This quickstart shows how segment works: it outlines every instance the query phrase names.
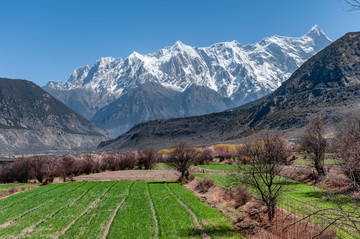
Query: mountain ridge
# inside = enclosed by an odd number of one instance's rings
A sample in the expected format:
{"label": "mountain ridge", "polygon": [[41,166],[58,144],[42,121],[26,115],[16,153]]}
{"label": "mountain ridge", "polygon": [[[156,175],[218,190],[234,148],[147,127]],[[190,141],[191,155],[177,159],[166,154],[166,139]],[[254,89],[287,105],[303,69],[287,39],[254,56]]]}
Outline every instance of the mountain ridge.
{"label": "mountain ridge", "polygon": [[29,81],[14,79],[0,78],[0,152],[23,152],[27,151],[36,152],[40,152],[52,150],[77,150],[94,147],[101,141],[110,138],[107,133],[72,110],[35,84]]}
{"label": "mountain ridge", "polygon": [[[182,92],[188,87],[193,84],[205,86],[215,91],[224,98],[229,98],[237,105],[249,102],[265,95],[273,91],[295,71],[304,61],[312,56],[320,49],[328,45],[331,41],[319,27],[315,25],[304,35],[300,37],[291,37],[275,36],[264,38],[260,42],[243,46],[236,41],[216,43],[208,47],[192,47],[178,41],[173,45],[145,55],[134,52],[126,58],[103,57],[96,62],[93,67],[86,66],[77,68],[66,83],[50,81],[44,88],[67,105],[89,119],[101,108],[112,102],[128,91],[146,82],[156,82],[167,88]],[[73,103],[74,98],[78,99],[80,103]]]}
{"label": "mountain ridge", "polygon": [[145,146],[153,146],[157,148],[165,148],[180,140],[195,144],[208,144],[240,138],[266,128],[285,130],[295,130],[304,126],[314,114],[321,114],[329,124],[335,123],[345,116],[341,113],[352,110],[359,111],[360,95],[360,32],[347,34],[330,45],[305,62],[286,82],[271,94],[263,99],[253,106],[235,109],[217,113],[193,117],[151,121],[134,126],[131,130],[115,139],[107,142],[102,142],[99,146],[101,150],[125,150]]}

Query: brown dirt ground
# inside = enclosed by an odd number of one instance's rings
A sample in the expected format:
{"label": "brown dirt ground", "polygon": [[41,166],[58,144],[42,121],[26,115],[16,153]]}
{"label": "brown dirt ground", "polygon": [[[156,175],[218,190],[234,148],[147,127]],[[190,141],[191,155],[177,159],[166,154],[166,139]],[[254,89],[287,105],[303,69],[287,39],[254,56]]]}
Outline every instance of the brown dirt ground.
{"label": "brown dirt ground", "polygon": [[180,176],[178,172],[174,170],[166,169],[161,169],[157,170],[129,170],[111,171],[94,174],[77,176],[78,177],[74,177],[74,181],[129,181],[127,180],[134,181],[138,180],[155,181],[176,181]]}

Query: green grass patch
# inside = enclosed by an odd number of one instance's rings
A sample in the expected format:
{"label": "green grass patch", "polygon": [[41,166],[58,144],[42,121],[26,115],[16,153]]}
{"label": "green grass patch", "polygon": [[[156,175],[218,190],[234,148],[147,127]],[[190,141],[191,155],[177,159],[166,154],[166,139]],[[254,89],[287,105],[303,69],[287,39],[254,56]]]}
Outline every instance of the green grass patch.
{"label": "green grass patch", "polygon": [[[156,238],[156,225],[158,225],[158,238],[201,238],[201,234],[197,229],[193,216],[178,200],[182,201],[195,215],[198,221],[208,235],[218,238],[226,238],[236,236],[231,233],[232,227],[230,223],[223,218],[222,214],[204,204],[192,193],[178,184],[174,183],[149,182],[141,181],[132,182],[128,181],[111,181],[109,182],[76,182],[48,185],[31,189],[0,200],[0,232],[1,238],[12,238],[22,236],[19,238],[102,238],[106,228],[110,225],[107,238]],[[153,213],[154,208],[155,218]]]}
{"label": "green grass patch", "polygon": [[249,169],[249,165],[238,165],[220,164],[211,164],[209,165],[199,165],[196,167],[207,169],[215,170],[230,171],[236,171],[238,170],[245,171]]}
{"label": "green grass patch", "polygon": [[171,168],[168,164],[164,163],[158,163],[156,164],[154,169],[170,169]]}

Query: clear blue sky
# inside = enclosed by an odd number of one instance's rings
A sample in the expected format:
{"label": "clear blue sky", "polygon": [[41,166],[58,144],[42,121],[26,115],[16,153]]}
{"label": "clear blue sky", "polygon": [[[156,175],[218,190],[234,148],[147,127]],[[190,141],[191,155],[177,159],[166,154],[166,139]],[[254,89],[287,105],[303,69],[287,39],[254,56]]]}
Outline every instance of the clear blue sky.
{"label": "clear blue sky", "polygon": [[86,65],[92,65],[101,57],[111,56],[125,58],[134,51],[144,54],[149,53],[173,44],[178,40],[188,45],[201,47],[208,46],[217,42],[236,40],[242,44],[254,43],[260,41],[264,37],[273,35],[300,36],[306,33],[316,23],[332,40],[336,40],[347,32],[360,30],[360,11],[348,11],[349,7],[343,0],[223,0],[216,1],[208,0],[143,0],[114,1],[106,0],[96,1],[84,0],[0,0],[0,77],[17,78],[30,80],[42,86],[49,80],[66,81],[75,68]]}

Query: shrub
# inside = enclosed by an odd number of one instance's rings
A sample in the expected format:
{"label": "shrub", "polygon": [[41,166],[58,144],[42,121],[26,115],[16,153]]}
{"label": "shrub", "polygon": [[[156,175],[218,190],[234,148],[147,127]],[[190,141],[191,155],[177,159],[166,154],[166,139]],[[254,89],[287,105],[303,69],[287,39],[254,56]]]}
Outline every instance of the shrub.
{"label": "shrub", "polygon": [[17,193],[17,189],[15,187],[11,187],[7,190],[7,194],[10,195],[15,193],[16,191]]}
{"label": "shrub", "polygon": [[230,201],[234,201],[234,206],[236,209],[244,205],[252,199],[252,195],[247,191],[240,186],[237,186],[234,190],[230,189],[226,189],[223,196],[224,199]]}
{"label": "shrub", "polygon": [[207,177],[203,177],[205,178],[198,180],[197,185],[196,183],[195,189],[201,193],[205,193],[209,191],[208,190],[214,185],[214,183],[213,179]]}

